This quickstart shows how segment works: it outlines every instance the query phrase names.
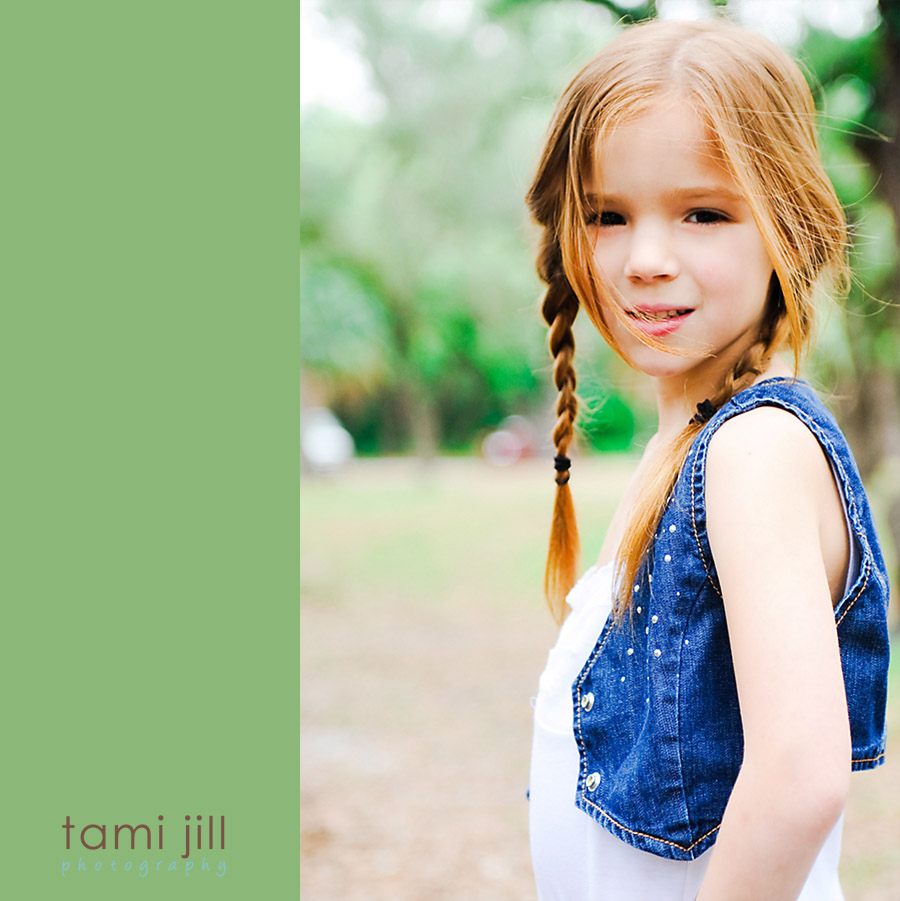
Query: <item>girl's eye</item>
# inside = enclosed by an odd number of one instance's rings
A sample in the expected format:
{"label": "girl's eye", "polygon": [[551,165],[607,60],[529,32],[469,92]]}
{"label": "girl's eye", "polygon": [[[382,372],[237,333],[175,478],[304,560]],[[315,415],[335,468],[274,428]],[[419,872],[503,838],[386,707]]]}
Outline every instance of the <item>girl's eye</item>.
{"label": "girl's eye", "polygon": [[598,212],[592,212],[588,219],[588,225],[604,227],[624,225],[625,221],[624,217],[620,214],[608,211]]}
{"label": "girl's eye", "polygon": [[717,210],[709,209],[701,209],[690,213],[686,218],[687,222],[695,224],[709,224],[728,221],[727,215]]}

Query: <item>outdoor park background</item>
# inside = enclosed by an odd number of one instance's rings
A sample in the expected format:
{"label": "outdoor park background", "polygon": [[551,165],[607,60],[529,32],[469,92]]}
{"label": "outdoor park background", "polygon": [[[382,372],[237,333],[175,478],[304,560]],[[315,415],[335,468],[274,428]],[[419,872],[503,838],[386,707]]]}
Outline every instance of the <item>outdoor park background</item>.
{"label": "outdoor park background", "polygon": [[[522,201],[554,100],[574,73],[629,17],[702,15],[714,5],[706,0],[657,0],[656,4],[548,0],[301,0],[301,399],[307,426],[327,407],[352,435],[357,455],[340,468],[307,459],[301,494],[301,812],[303,897],[310,899],[520,899],[534,897],[526,838],[530,703],[554,630],[540,593],[553,484],[549,440],[553,395],[532,259],[534,237]],[[728,11],[796,52],[810,73],[822,118],[822,153],[852,223],[855,281],[845,305],[826,304],[817,348],[803,373],[821,390],[849,435],[871,494],[896,589],[900,515],[900,319],[896,222],[900,219],[900,152],[895,142],[900,114],[900,3],[889,0],[729,0]],[[587,564],[595,554],[629,468],[653,424],[652,409],[627,370],[580,321],[575,331],[583,424],[573,482]],[[842,878],[848,901],[900,898],[900,706],[895,673],[890,704],[892,732],[886,766],[855,778],[845,826]],[[485,460],[482,448],[512,417],[529,432],[516,461],[500,467]]]}

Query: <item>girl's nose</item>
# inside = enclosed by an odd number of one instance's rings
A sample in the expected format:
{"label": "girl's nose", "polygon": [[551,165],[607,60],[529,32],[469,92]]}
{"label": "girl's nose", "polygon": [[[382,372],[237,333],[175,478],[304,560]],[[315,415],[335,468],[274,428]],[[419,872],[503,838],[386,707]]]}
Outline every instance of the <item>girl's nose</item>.
{"label": "girl's nose", "polygon": [[626,278],[638,281],[651,281],[657,279],[670,279],[675,277],[679,270],[678,261],[671,243],[670,237],[664,227],[656,224],[649,223],[644,225],[635,225],[633,229],[624,271]]}

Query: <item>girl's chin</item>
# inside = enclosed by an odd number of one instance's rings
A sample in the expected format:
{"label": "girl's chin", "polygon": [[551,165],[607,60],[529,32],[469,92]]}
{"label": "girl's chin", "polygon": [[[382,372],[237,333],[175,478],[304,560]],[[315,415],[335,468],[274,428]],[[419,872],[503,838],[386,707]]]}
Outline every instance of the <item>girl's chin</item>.
{"label": "girl's chin", "polygon": [[628,354],[627,359],[630,366],[636,370],[651,378],[662,379],[688,375],[702,365],[709,358],[692,356],[669,354],[642,346]]}
{"label": "girl's chin", "polygon": [[632,368],[657,381],[676,380],[693,383],[696,389],[714,393],[721,386],[723,373],[730,366],[728,357],[706,356],[676,356],[654,352],[650,354],[635,354],[629,361]]}

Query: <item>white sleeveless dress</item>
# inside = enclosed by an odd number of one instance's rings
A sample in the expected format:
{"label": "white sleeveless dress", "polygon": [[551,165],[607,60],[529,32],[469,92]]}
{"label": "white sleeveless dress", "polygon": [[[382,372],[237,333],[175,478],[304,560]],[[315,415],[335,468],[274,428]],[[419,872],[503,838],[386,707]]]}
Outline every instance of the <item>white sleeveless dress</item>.
{"label": "white sleeveless dress", "polygon": [[[636,849],[615,837],[575,805],[579,757],[573,734],[572,685],[585,662],[611,611],[612,565],[590,568],[566,599],[573,610],[561,628],[556,646],[550,652],[535,701],[534,730],[530,783],[530,828],[532,859],[540,901],[694,901],[714,848],[692,861],[670,860]],[[844,901],[838,876],[842,823],[842,816],[822,847],[798,901]]]}

